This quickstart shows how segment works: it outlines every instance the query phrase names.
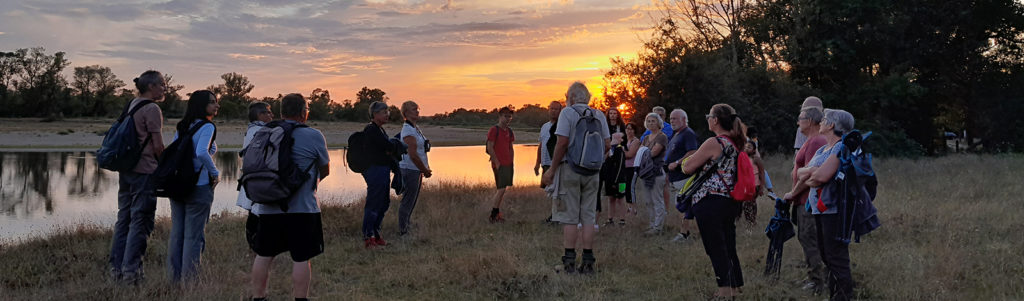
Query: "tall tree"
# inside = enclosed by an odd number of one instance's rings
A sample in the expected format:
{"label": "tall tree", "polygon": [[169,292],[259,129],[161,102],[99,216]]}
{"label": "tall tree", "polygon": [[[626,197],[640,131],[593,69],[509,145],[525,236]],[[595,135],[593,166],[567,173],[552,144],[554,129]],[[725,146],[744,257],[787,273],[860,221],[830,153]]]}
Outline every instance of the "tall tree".
{"label": "tall tree", "polygon": [[22,71],[21,79],[18,83],[20,93],[26,102],[24,107],[26,115],[44,116],[50,118],[56,118],[62,104],[57,100],[66,93],[67,82],[61,72],[71,63],[65,59],[65,52],[57,52],[49,56],[42,47],[36,47],[29,50],[27,54],[20,61],[20,67]]}
{"label": "tall tree", "polygon": [[107,111],[108,103],[113,102],[116,91],[125,86],[125,83],[116,77],[109,67],[105,67],[96,65],[81,67],[75,67],[72,86],[77,93],[80,100],[83,105],[83,112],[79,112],[89,116],[104,116],[111,112]]}
{"label": "tall tree", "polygon": [[223,84],[208,87],[208,89],[217,95],[221,105],[220,114],[227,118],[245,118],[248,104],[252,99],[248,95],[255,87],[245,75],[232,72],[224,74],[220,77],[224,80]]}

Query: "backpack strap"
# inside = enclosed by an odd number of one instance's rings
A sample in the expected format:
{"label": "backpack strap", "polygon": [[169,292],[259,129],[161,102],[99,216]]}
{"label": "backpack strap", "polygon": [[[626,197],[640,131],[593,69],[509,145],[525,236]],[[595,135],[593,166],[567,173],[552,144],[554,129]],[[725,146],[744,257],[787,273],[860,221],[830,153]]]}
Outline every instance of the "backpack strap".
{"label": "backpack strap", "polygon": [[[124,121],[128,116],[132,116],[140,109],[146,105],[154,103],[151,99],[142,99],[135,107],[131,107],[131,101],[129,101],[122,114],[118,120],[119,123]],[[143,142],[140,147],[144,150],[152,140],[152,134],[147,132],[147,137]],[[130,106],[132,110],[128,110]]]}

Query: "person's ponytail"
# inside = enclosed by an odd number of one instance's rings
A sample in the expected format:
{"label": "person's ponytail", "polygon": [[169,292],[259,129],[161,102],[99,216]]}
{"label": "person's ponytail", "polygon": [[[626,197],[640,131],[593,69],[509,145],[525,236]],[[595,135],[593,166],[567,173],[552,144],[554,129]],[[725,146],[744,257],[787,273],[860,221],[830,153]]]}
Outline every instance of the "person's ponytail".
{"label": "person's ponytail", "polygon": [[712,115],[718,119],[722,129],[728,131],[727,136],[738,149],[742,150],[746,143],[746,127],[743,123],[740,117],[736,112],[734,108],[727,104],[717,104],[712,107]]}

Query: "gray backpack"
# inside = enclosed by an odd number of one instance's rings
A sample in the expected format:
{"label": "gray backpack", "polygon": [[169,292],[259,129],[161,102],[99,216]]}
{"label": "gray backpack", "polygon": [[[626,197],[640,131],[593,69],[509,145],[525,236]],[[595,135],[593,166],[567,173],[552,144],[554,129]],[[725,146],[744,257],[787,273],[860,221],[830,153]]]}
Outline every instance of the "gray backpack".
{"label": "gray backpack", "polygon": [[315,164],[311,164],[305,171],[299,169],[292,159],[292,148],[294,144],[292,133],[296,128],[309,127],[303,124],[295,124],[282,121],[274,121],[259,130],[254,136],[250,143],[243,151],[242,176],[239,180],[239,187],[245,187],[246,196],[255,203],[262,204],[272,204],[280,206],[281,210],[287,212],[288,202],[292,194],[304,183],[310,178],[309,171]]}
{"label": "gray backpack", "polygon": [[604,139],[601,134],[602,123],[594,116],[593,109],[588,108],[582,113],[571,106],[569,108],[578,114],[580,118],[572,129],[570,142],[568,147],[567,156],[569,164],[574,172],[583,175],[595,175],[601,170],[605,157]]}

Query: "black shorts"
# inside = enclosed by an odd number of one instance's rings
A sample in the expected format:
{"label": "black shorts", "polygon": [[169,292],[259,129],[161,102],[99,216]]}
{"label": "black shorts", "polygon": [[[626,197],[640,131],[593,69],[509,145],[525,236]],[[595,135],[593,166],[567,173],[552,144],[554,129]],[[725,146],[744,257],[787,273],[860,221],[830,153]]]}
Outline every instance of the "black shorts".
{"label": "black shorts", "polygon": [[259,216],[255,215],[250,211],[246,220],[245,228],[245,232],[246,240],[251,250],[255,250],[256,248],[255,242],[256,234],[258,228]]}
{"label": "black shorts", "polygon": [[253,250],[257,255],[265,257],[273,257],[287,251],[294,262],[304,262],[322,253],[324,249],[322,220],[320,213],[286,213],[284,214],[266,214],[259,216],[252,244]]}
{"label": "black shorts", "polygon": [[[619,183],[612,181],[602,181],[602,185],[604,189],[604,195],[614,198],[624,198],[626,193],[624,189],[620,192],[619,188]],[[625,183],[622,183],[623,187]]]}
{"label": "black shorts", "polygon": [[497,189],[501,189],[512,186],[513,178],[513,166],[509,165],[510,166],[499,166],[497,169],[493,170]]}

